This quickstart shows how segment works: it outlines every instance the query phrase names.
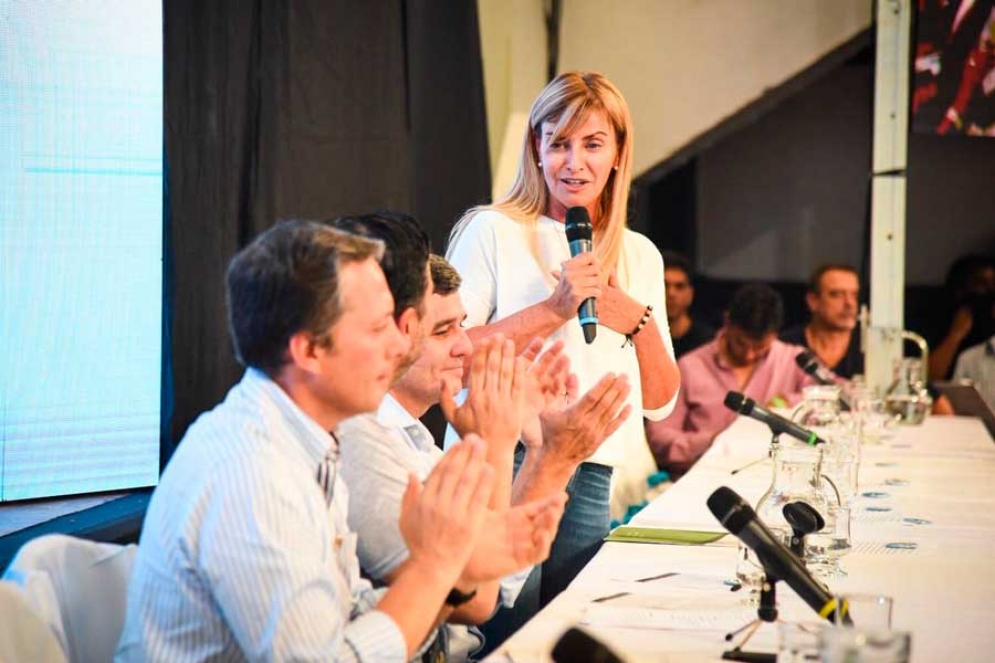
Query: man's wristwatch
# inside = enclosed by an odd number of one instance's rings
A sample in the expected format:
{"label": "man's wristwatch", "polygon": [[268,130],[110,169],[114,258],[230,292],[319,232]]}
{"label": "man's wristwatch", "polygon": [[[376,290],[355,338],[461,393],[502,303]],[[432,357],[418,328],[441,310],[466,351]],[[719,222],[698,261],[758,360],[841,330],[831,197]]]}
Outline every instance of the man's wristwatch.
{"label": "man's wristwatch", "polygon": [[445,600],[445,604],[451,607],[457,607],[473,599],[477,593],[477,587],[468,593],[462,592],[454,587],[449,593]]}

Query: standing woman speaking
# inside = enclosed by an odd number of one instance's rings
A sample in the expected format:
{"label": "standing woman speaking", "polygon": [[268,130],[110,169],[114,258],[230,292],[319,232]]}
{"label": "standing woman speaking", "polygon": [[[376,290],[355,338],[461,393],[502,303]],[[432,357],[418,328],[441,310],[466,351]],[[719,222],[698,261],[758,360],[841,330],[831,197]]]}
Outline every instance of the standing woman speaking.
{"label": "standing woman speaking", "polygon": [[[627,104],[618,89],[600,73],[564,72],[545,87],[532,106],[516,178],[508,193],[493,204],[472,209],[453,227],[447,257],[464,278],[460,293],[467,315],[468,333],[474,342],[498,332],[513,340],[520,351],[536,336],[552,341],[563,339],[582,394],[607,372],[627,375],[631,386],[629,400],[635,412],[656,421],[670,414],[680,383],[666,318],[663,261],[652,241],[626,227],[632,156],[632,126]],[[542,605],[562,590],[596,552],[610,525],[609,502],[614,467],[616,498],[625,501],[645,487],[645,479],[656,467],[646,442],[641,416],[631,416],[577,471],[567,487],[570,498],[549,558],[541,569]],[[593,224],[594,251],[571,258],[565,228],[567,209],[585,207]],[[596,297],[599,328],[593,344],[587,344],[577,318],[578,306],[588,297]]]}

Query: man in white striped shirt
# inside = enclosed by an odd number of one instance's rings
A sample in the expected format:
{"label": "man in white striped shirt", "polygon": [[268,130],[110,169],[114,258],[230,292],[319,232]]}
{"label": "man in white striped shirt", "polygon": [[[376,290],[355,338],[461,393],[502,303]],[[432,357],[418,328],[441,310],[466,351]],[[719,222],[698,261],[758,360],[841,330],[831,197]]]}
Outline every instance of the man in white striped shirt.
{"label": "man in white striped shirt", "polygon": [[[402,496],[411,471],[421,478],[427,477],[443,453],[432,443],[431,434],[409,413],[402,424],[393,418],[384,419],[385,407],[395,401],[387,393],[376,415],[362,415],[348,420],[337,430],[342,450],[341,471],[352,493],[360,496],[350,502],[349,524],[358,534],[358,551],[362,569],[376,581],[391,584],[406,564],[407,549],[396,524]],[[416,363],[423,363],[423,350],[428,347],[429,299],[434,300],[434,268],[429,270],[429,238],[415,218],[403,213],[383,211],[370,214],[340,218],[327,222],[332,226],[385,244],[381,265],[395,301],[394,320],[402,334],[410,339],[411,350],[400,364],[394,380],[403,380]],[[464,407],[462,420],[473,420],[462,432],[479,434],[486,442],[488,463],[495,470],[496,484],[489,506],[495,514],[509,513],[512,472],[512,452],[520,434],[527,360],[516,360],[513,345],[498,342],[481,349],[495,360],[480,363],[474,374],[489,381],[491,389],[473,395],[476,408]],[[459,624],[476,624],[487,620],[494,612],[499,590],[504,605],[512,605],[529,569],[499,583],[501,575],[546,558],[545,550],[531,559],[501,555],[502,537],[484,536],[467,567],[463,581],[477,589],[473,597],[457,607],[449,619]],[[518,501],[540,500],[556,509],[565,496],[562,484]],[[411,430],[422,435],[421,445],[413,448],[410,440]],[[449,287],[447,301],[458,298]],[[440,256],[431,256],[438,263],[448,264]],[[432,402],[416,413],[420,417]],[[437,403],[439,384],[434,385]],[[454,359],[462,365],[462,354]]]}
{"label": "man in white striped shirt", "polygon": [[[402,661],[412,658],[448,611],[443,605],[455,586],[484,527],[491,525],[486,508],[495,481],[478,438],[442,459],[423,486],[410,476],[399,525],[411,554],[407,569],[388,590],[375,591],[359,577],[354,536],[347,527],[348,495],[344,481],[337,480],[337,444],[329,432],[344,418],[376,409],[408,347],[393,322],[393,301],[377,259],[382,246],[311,222],[286,222],[264,233],[233,260],[228,273],[229,323],[236,351],[247,372],[219,406],[199,418],[191,427],[165,471],[149,505],[129,592],[126,621],[117,656],[118,660],[293,660]],[[549,548],[544,532],[558,520],[558,513],[533,507],[526,521],[535,527],[501,530],[518,549]]]}
{"label": "man in white striped shirt", "polygon": [[[343,422],[338,431],[342,450],[342,471],[355,499],[350,502],[349,523],[359,536],[358,549],[362,569],[375,580],[390,583],[404,570],[409,553],[395,522],[409,471],[426,477],[443,454],[418,418],[442,398],[442,384],[447,386],[446,412],[463,433],[476,432],[488,443],[488,458],[499,483],[491,497],[491,509],[507,509],[510,504],[561,495],[576,466],[626,417],[619,414],[628,391],[625,380],[610,376],[577,403],[563,401],[568,361],[560,353],[562,345],[553,348],[536,363],[532,375],[524,376],[525,359],[516,359],[513,344],[491,339],[474,349],[461,324],[465,316],[458,293],[461,277],[442,257],[428,254],[428,237],[412,217],[395,213],[379,213],[330,221],[332,226],[385,242],[386,252],[382,263],[395,300],[395,321],[404,334],[412,336],[413,352],[375,416],[366,414]],[[471,558],[466,579],[478,588],[476,595],[449,618],[460,624],[480,624],[490,619],[498,605],[512,607],[529,573],[520,573],[498,581],[478,582],[475,575],[495,557],[486,537]],[[547,426],[550,437],[544,453],[532,453],[521,480],[512,485],[513,454],[527,409],[534,415],[544,399],[536,383],[525,398],[525,377],[543,383],[570,412],[558,424],[571,420],[569,432],[563,424]],[[461,660],[480,643],[480,638],[468,637],[465,627],[449,628],[449,660]],[[473,351],[475,357],[470,372],[470,398],[458,409],[451,397],[462,387],[463,365]],[[424,271],[428,257],[430,279],[425,289],[411,287]],[[530,358],[539,352],[540,342],[530,349]]]}

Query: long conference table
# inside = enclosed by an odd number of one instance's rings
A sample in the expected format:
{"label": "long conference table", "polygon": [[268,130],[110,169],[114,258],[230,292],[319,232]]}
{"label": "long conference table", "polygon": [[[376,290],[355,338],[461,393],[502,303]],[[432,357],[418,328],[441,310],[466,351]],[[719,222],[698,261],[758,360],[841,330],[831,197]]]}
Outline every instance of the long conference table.
{"label": "long conference table", "polygon": [[[832,593],[884,594],[894,599],[892,629],[912,632],[911,661],[995,661],[995,444],[978,418],[930,417],[920,426],[896,426],[893,437],[877,445],[862,447],[858,499],[852,504],[851,551],[840,560],[847,577],[827,582]],[[569,627],[579,625],[626,661],[716,661],[730,646],[723,635],[756,617],[756,608],[748,605],[742,591],[731,591],[729,580],[735,578],[737,540],[730,535],[707,545],[684,545],[608,542],[568,588],[491,656],[488,661],[550,661],[553,645]],[[681,530],[722,530],[706,506],[706,499],[717,486],[727,485],[754,504],[771,483],[772,467],[769,459],[733,476],[730,472],[766,455],[771,435],[765,425],[741,417],[719,437],[693,470],[650,503],[629,524]],[[776,585],[781,620],[813,623],[819,619],[783,581]],[[778,626],[765,622],[744,650],[777,652]]]}

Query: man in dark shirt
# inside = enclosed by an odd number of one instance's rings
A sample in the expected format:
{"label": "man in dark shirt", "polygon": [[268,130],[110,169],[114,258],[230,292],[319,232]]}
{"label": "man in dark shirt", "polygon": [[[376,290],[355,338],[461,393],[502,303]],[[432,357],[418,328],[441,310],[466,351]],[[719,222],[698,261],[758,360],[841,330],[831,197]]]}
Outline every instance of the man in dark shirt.
{"label": "man in dark shirt", "polygon": [[812,316],[808,324],[791,328],[780,334],[783,341],[809,348],[825,366],[841,377],[851,379],[853,375],[863,373],[863,356],[860,350],[860,338],[857,318],[859,295],[859,279],[856,270],[852,266],[841,264],[828,264],[817,268],[810,279],[806,302]]}
{"label": "man in dark shirt", "polygon": [[690,261],[682,255],[674,252],[663,251],[667,316],[676,359],[711,340],[715,337],[715,330],[699,321],[692,319],[689,312],[693,299],[694,291]]}

